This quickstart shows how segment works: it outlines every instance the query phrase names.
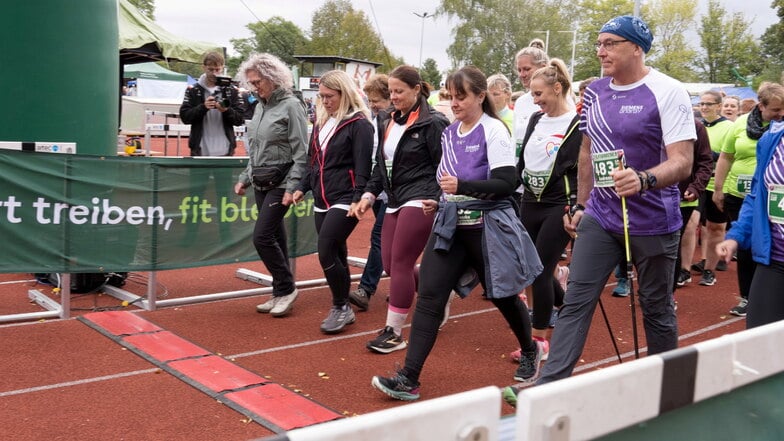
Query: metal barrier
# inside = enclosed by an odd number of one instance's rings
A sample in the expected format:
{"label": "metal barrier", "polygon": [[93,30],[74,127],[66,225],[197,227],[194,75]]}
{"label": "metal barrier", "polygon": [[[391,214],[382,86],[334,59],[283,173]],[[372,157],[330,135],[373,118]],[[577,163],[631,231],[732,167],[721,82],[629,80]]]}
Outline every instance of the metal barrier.
{"label": "metal barrier", "polygon": [[[187,136],[190,132],[190,125],[181,123],[177,124],[168,124],[168,118],[177,118],[179,121],[179,115],[166,112],[148,110],[145,112],[148,123],[145,124],[144,145],[145,156],[149,156],[152,154],[151,147],[151,141],[153,132],[162,132],[164,136],[164,156],[169,156],[168,151],[168,142],[170,134],[176,134],[177,143],[176,146],[175,156],[185,156],[180,154],[180,143],[183,135]],[[241,126],[234,126],[234,132],[236,137],[243,140],[246,132],[245,124]],[[158,115],[165,117],[165,123],[149,123],[150,117]]]}

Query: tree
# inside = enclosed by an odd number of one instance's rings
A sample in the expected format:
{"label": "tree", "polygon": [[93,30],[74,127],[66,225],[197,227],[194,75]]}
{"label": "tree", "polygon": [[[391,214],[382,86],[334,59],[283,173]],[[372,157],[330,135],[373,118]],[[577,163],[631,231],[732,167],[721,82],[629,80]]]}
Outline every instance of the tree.
{"label": "tree", "polygon": [[544,39],[546,31],[550,31],[548,52],[569,61],[571,50],[571,33],[561,33],[557,31],[570,31],[573,27],[569,18],[569,2],[564,0],[442,0],[436,14],[443,14],[458,22],[452,32],[454,39],[447,51],[453,66],[473,64],[488,74],[499,72],[513,78],[517,78],[514,56],[522,48],[527,46],[532,39],[538,37]]}
{"label": "tree", "polygon": [[438,89],[441,81],[442,75],[439,71],[436,61],[432,58],[427,58],[424,62],[422,67],[419,72],[424,81],[430,84],[434,89]]}
{"label": "tree", "polygon": [[129,0],[129,3],[135,7],[145,16],[151,20],[154,20],[154,15],[155,9],[154,0]]}
{"label": "tree", "polygon": [[383,43],[380,36],[375,32],[364,12],[355,10],[347,0],[329,0],[313,13],[311,28],[311,39],[306,49],[310,55],[329,55],[378,62],[384,66],[378,71],[387,71],[404,62],[402,60],[391,55]]}
{"label": "tree", "polygon": [[169,60],[168,62],[159,62],[159,64],[164,67],[173,71],[189,75],[197,80],[203,72],[202,65],[201,63],[195,63],[180,61]]}
{"label": "tree", "polygon": [[649,6],[648,23],[652,30],[656,43],[649,54],[650,64],[664,73],[684,82],[694,82],[699,78],[690,66],[698,53],[687,43],[683,30],[693,28],[694,21],[696,14],[696,3],[691,0],[659,0]]}
{"label": "tree", "polygon": [[276,56],[289,65],[296,65],[300,63],[292,55],[303,53],[309,42],[300,28],[295,24],[278,16],[274,16],[268,20],[251,23],[246,26],[251,32],[253,37],[230,40],[238,55],[230,58],[227,62],[230,72],[235,72],[241,62],[245,60],[251,53],[269,53]]}
{"label": "tree", "polygon": [[774,24],[767,28],[761,39],[761,53],[765,63],[764,69],[759,78],[760,81],[766,80],[776,82],[784,82],[784,0],[774,0],[771,6],[777,10],[777,15],[779,18],[779,23]]}
{"label": "tree", "polygon": [[[579,0],[577,7],[576,16],[579,17],[578,38],[576,56],[575,79],[582,79],[601,75],[601,67],[594,44],[597,40],[598,32],[605,23],[611,18],[622,15],[632,15],[634,7],[633,0]],[[647,5],[643,5],[641,16],[646,17]]]}
{"label": "tree", "polygon": [[701,18],[701,24],[698,30],[703,51],[702,55],[697,58],[696,67],[703,72],[705,81],[716,83],[734,83],[739,79],[735,72],[743,76],[753,76],[759,74],[763,67],[763,61],[760,56],[759,47],[750,31],[750,22],[745,21],[742,13],[734,13],[728,19],[726,11],[717,0],[708,0],[708,13]]}

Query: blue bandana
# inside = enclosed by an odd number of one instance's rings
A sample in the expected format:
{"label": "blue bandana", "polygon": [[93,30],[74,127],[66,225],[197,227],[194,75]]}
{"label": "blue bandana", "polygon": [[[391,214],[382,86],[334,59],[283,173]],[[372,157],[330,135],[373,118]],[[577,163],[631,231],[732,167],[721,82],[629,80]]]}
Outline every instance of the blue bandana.
{"label": "blue bandana", "polygon": [[613,18],[603,25],[598,33],[611,33],[626,39],[641,47],[645,53],[649,52],[653,40],[653,36],[648,26],[644,21],[637,17],[627,15]]}

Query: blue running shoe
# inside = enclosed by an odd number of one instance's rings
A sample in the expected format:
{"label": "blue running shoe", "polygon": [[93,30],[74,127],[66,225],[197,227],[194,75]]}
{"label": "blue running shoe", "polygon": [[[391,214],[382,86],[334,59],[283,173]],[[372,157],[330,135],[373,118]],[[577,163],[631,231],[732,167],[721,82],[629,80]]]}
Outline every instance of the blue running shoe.
{"label": "blue running shoe", "polygon": [[630,293],[629,282],[627,278],[619,278],[617,284],[615,288],[612,292],[612,296],[617,297],[627,297]]}

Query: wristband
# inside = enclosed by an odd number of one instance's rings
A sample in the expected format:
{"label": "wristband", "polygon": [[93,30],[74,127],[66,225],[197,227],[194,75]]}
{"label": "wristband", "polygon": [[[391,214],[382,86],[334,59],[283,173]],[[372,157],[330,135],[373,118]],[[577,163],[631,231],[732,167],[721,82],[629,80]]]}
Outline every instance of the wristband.
{"label": "wristband", "polygon": [[586,209],[585,208],[582,204],[576,203],[569,208],[569,215],[572,216],[578,211],[583,211]]}
{"label": "wristband", "polygon": [[640,183],[640,188],[639,193],[643,193],[647,188],[647,180],[645,175],[644,172],[641,172],[637,171],[636,173]]}
{"label": "wristband", "polygon": [[361,196],[361,200],[362,199],[368,200],[372,205],[375,201],[376,197],[370,192],[366,192]]}

